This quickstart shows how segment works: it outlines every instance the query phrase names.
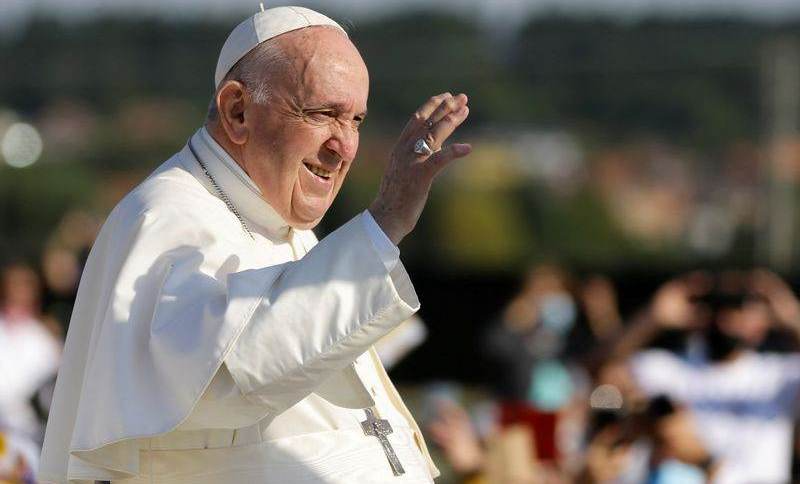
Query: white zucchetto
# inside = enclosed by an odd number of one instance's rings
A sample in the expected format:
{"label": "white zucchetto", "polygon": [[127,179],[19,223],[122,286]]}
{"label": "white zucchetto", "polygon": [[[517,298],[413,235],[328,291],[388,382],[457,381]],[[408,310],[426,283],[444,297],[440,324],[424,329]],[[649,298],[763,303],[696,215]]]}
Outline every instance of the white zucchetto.
{"label": "white zucchetto", "polygon": [[265,41],[291,31],[312,26],[331,26],[339,29],[347,35],[343,28],[335,21],[326,16],[308,8],[293,6],[284,6],[263,10],[248,18],[235,27],[226,40],[220,52],[215,73],[215,87],[219,87],[220,83],[235,64],[256,46]]}

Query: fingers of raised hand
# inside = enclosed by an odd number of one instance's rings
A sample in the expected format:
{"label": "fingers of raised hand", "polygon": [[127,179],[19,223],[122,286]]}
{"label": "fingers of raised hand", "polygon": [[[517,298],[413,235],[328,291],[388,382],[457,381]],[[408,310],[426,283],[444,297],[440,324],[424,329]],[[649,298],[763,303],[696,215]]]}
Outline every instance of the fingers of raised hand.
{"label": "fingers of raised hand", "polygon": [[457,143],[448,146],[438,151],[432,155],[426,163],[428,165],[436,172],[437,172],[450,162],[454,160],[468,155],[473,150],[470,144]]}
{"label": "fingers of raised hand", "polygon": [[[471,147],[465,144],[455,145],[442,150],[443,144],[452,134],[457,127],[462,124],[469,114],[468,99],[465,94],[452,95],[446,92],[432,97],[421,106],[412,116],[404,130],[399,147],[404,146],[401,150],[407,149],[410,154],[415,155],[417,160],[425,160],[427,165],[431,165],[435,174],[442,166],[455,159],[465,156],[471,151]],[[415,146],[420,139],[425,141],[432,153],[417,152]]]}
{"label": "fingers of raised hand", "polygon": [[416,111],[412,117],[413,120],[424,123],[440,106],[444,102],[452,99],[453,97],[448,91],[431,97]]}
{"label": "fingers of raised hand", "polygon": [[439,121],[434,124],[428,133],[426,139],[434,150],[439,149],[455,130],[460,125],[465,121],[469,113],[469,107],[465,104],[461,104],[456,110],[450,111],[442,117]]}
{"label": "fingers of raised hand", "polygon": [[447,116],[452,113],[459,111],[462,107],[467,105],[468,99],[466,95],[462,93],[460,94],[443,98],[435,110],[426,118],[428,128],[432,128],[435,124],[440,122]]}
{"label": "fingers of raised hand", "polygon": [[430,117],[439,106],[447,99],[452,98],[452,96],[448,91],[431,97],[413,113],[404,129],[404,133],[410,133],[414,134],[425,127]]}
{"label": "fingers of raised hand", "polygon": [[[432,97],[421,106],[412,116],[405,128],[405,131],[417,135],[425,131],[431,131],[435,126],[438,123],[454,112],[458,112],[467,103],[468,99],[466,95],[460,94],[453,96],[448,92],[446,92]],[[432,137],[428,137],[427,141],[431,144],[435,141]]]}

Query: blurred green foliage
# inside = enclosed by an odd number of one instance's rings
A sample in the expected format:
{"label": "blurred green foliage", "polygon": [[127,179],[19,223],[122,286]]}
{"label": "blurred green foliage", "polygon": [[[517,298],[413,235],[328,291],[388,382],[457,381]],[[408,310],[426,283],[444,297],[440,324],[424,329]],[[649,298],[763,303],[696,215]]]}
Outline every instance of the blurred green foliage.
{"label": "blurred green foliage", "polygon": [[[427,97],[445,90],[470,94],[471,118],[456,138],[475,140],[493,139],[487,130],[512,131],[565,128],[579,137],[584,147],[583,163],[590,166],[596,149],[654,137],[710,159],[725,151],[731,143],[761,138],[760,57],[764,42],[775,37],[800,33],[800,23],[765,24],[736,20],[651,19],[629,24],[603,18],[532,17],[512,38],[501,37],[465,17],[419,11],[357,24],[348,28],[371,72],[370,116],[364,128],[359,163],[322,230],[329,230],[369,203],[392,142],[408,115]],[[52,226],[68,206],[85,206],[103,215],[116,198],[101,193],[115,176],[136,181],[176,151],[202,122],[211,93],[216,56],[234,20],[221,18],[217,23],[108,18],[79,23],[65,23],[38,17],[17,35],[0,39],[0,105],[37,124],[56,104],[77,104],[95,120],[77,149],[62,149],[47,143],[41,163],[23,171],[0,166],[0,249],[25,253],[39,250]],[[417,238],[406,243],[404,259],[446,268],[505,269],[550,257],[593,268],[654,263],[668,265],[693,257],[679,243],[665,242],[649,248],[624,231],[595,188],[588,182],[565,194],[546,182],[528,181],[518,172],[519,183],[502,185],[460,184],[457,169],[441,190],[434,192],[430,210],[421,220]],[[736,252],[719,257],[749,257],[739,244]]]}

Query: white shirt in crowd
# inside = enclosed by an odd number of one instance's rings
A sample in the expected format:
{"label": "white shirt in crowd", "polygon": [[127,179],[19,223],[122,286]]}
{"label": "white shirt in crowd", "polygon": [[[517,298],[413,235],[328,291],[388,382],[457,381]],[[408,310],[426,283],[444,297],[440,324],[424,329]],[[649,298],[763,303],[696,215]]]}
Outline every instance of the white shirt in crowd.
{"label": "white shirt in crowd", "polygon": [[630,367],[638,385],[649,396],[664,395],[691,408],[699,435],[713,456],[720,460],[721,466],[715,477],[715,484],[775,484],[789,482],[793,443],[793,426],[800,390],[800,354],[775,354],[747,351],[733,361],[721,363],[695,362],[668,351],[655,349],[641,352],[633,357]]}
{"label": "white shirt in crowd", "polygon": [[34,440],[41,439],[41,424],[31,404],[31,400],[39,389],[53,377],[57,370],[61,352],[61,344],[44,326],[40,321],[30,318],[11,321],[5,319],[0,314],[0,430],[4,429],[10,433],[20,433]]}

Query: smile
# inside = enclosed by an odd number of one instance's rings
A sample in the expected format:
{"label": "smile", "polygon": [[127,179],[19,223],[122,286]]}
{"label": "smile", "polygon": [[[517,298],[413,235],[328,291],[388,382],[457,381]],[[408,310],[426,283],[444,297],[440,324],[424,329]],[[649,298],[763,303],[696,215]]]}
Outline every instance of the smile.
{"label": "smile", "polygon": [[304,162],[305,167],[312,173],[317,176],[327,180],[331,177],[332,172],[323,168],[305,163]]}

